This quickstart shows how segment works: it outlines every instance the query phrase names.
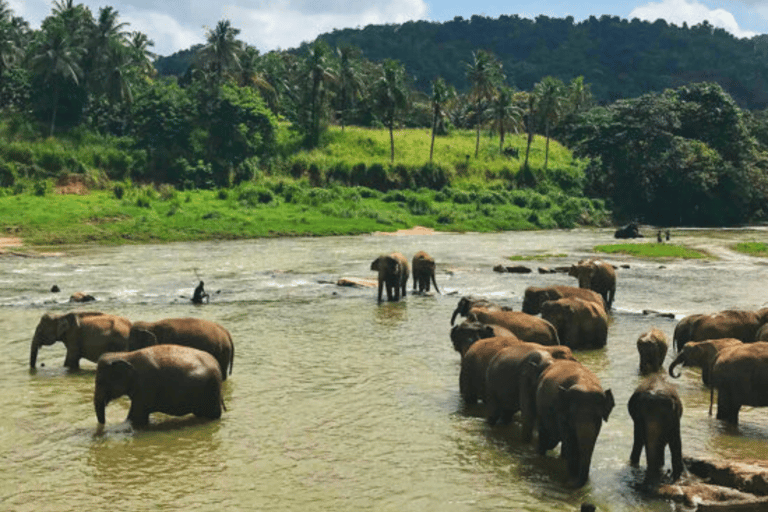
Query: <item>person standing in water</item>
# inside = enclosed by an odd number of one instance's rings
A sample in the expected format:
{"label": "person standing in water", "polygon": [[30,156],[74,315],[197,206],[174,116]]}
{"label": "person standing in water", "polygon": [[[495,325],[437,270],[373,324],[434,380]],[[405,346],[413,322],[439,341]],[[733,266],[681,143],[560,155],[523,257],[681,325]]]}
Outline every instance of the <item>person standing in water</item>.
{"label": "person standing in water", "polygon": [[195,288],[193,296],[191,300],[193,304],[202,304],[204,299],[207,304],[209,301],[209,295],[205,292],[204,287],[204,282],[201,280],[196,288]]}

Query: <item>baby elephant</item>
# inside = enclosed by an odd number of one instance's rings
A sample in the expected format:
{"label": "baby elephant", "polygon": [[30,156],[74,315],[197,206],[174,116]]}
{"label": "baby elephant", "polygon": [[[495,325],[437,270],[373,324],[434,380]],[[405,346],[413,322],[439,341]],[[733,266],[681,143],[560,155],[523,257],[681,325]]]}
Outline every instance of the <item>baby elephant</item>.
{"label": "baby elephant", "polygon": [[413,256],[412,263],[413,288],[414,292],[418,289],[419,292],[430,292],[430,281],[434,286],[436,292],[440,294],[435,278],[435,259],[423,251],[419,251]]}
{"label": "baby elephant", "polygon": [[656,327],[638,337],[637,348],[640,358],[640,374],[645,375],[658,372],[661,369],[668,350],[668,342],[664,333]]}
{"label": "baby elephant", "polygon": [[628,409],[634,423],[634,441],[630,459],[633,466],[639,463],[641,451],[646,448],[647,472],[646,481],[658,481],[664,462],[664,449],[669,444],[672,461],[672,479],[676,482],[683,470],[680,424],[683,408],[681,401],[675,388],[664,380],[663,375],[653,375],[638,386],[628,402]]}
{"label": "baby elephant", "polygon": [[194,348],[167,344],[154,346],[130,352],[107,353],[98,358],[94,398],[95,410],[99,424],[105,424],[105,406],[112,400],[127,394],[132,401],[127,419],[135,426],[148,425],[150,413],[159,412],[180,417],[191,412],[199,417],[218,419],[225,408],[221,392],[222,374],[218,363],[215,358],[206,352]]}

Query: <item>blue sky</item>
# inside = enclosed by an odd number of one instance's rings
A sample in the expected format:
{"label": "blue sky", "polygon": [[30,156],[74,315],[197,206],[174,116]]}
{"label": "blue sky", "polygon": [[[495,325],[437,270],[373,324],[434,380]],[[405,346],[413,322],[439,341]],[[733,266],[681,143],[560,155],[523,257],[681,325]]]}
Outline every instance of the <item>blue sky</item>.
{"label": "blue sky", "polygon": [[[496,17],[502,14],[514,14],[532,19],[540,15],[563,18],[569,15],[580,21],[590,16],[613,15],[628,19],[638,18],[652,21],[661,18],[678,25],[686,22],[691,26],[705,20],[740,37],[747,37],[768,32],[768,0],[647,0],[591,1],[557,0],[539,4],[529,2],[490,0],[244,0],[81,0],[96,14],[100,7],[110,5],[119,11],[121,20],[130,24],[130,29],[146,33],[155,43],[155,52],[164,56],[204,41],[207,29],[226,17],[241,31],[240,38],[262,51],[291,48],[335,28],[362,27],[369,24],[400,23],[410,20],[446,21],[458,16],[469,18],[475,14]],[[16,15],[25,18],[35,29],[51,11],[52,2],[48,0],[6,0]]]}

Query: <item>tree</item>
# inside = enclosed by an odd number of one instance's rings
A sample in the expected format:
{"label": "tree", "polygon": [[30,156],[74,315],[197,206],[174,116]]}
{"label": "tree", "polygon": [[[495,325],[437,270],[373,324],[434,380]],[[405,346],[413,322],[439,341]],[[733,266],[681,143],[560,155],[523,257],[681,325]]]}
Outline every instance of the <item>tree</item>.
{"label": "tree", "polygon": [[484,50],[478,50],[473,53],[473,64],[467,65],[467,78],[471,85],[470,98],[475,104],[477,117],[476,122],[477,132],[475,158],[477,158],[479,151],[480,130],[482,121],[483,103],[491,100],[495,94],[497,88],[505,78],[502,72],[500,62],[491,54]]}
{"label": "tree", "polygon": [[396,61],[387,58],[383,63],[381,76],[374,85],[374,96],[378,112],[381,116],[383,122],[389,131],[390,139],[390,161],[394,163],[394,140],[393,131],[398,118],[399,113],[406,108],[408,101],[408,96],[405,84],[405,73],[402,64]]}
{"label": "tree", "polygon": [[324,129],[324,122],[328,114],[327,102],[328,96],[327,83],[336,79],[330,60],[331,52],[327,44],[320,40],[311,46],[305,65],[305,73],[304,84],[305,88],[304,99],[305,103],[303,107],[306,142],[310,148],[318,145],[321,133]]}
{"label": "tree", "polygon": [[360,53],[360,49],[346,45],[336,49],[337,56],[339,60],[338,85],[338,98],[340,102],[340,118],[342,133],[347,120],[347,112],[351,103],[357,98],[362,86],[361,78],[357,68],[357,59]]}
{"label": "tree", "polygon": [[430,99],[432,110],[432,126],[430,152],[429,162],[432,163],[435,138],[438,130],[438,126],[444,115],[444,109],[447,103],[456,98],[456,93],[454,88],[448,85],[442,77],[438,77],[432,84],[432,94]]}
{"label": "tree", "polygon": [[203,69],[207,71],[217,84],[221,83],[228,74],[240,70],[240,58],[243,51],[243,43],[236,37],[241,31],[231,26],[230,20],[225,19],[219,21],[214,29],[209,29],[206,34],[206,43],[198,50],[197,59]]}
{"label": "tree", "polygon": [[50,125],[50,135],[52,136],[55,129],[56,117],[59,104],[61,89],[68,81],[78,85],[82,72],[80,66],[80,59],[83,51],[81,47],[73,45],[65,26],[62,24],[52,23],[44,33],[43,42],[35,51],[31,60],[32,69],[53,92],[52,97],[52,111]]}
{"label": "tree", "polygon": [[548,76],[534,86],[534,93],[536,100],[539,115],[544,119],[546,143],[544,170],[547,170],[549,150],[550,132],[551,128],[555,126],[559,120],[563,110],[564,98],[564,85],[560,79]]}
{"label": "tree", "polygon": [[505,133],[509,131],[518,132],[522,125],[523,111],[513,102],[514,92],[510,87],[501,87],[497,95],[492,101],[487,113],[492,121],[492,129],[499,131],[500,140],[499,151],[502,152],[505,138]]}

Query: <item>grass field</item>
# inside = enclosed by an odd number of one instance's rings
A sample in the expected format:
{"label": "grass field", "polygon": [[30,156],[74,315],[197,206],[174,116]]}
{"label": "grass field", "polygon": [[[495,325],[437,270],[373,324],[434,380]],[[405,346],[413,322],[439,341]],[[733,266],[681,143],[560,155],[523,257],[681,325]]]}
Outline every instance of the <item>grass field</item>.
{"label": "grass field", "polygon": [[732,248],[738,252],[758,257],[768,257],[768,244],[760,242],[745,242],[737,244]]}
{"label": "grass field", "polygon": [[595,252],[599,252],[609,254],[627,254],[635,257],[652,258],[667,258],[700,259],[707,258],[710,256],[702,252],[679,245],[660,243],[629,243],[627,244],[617,244],[601,245],[594,248]]}

